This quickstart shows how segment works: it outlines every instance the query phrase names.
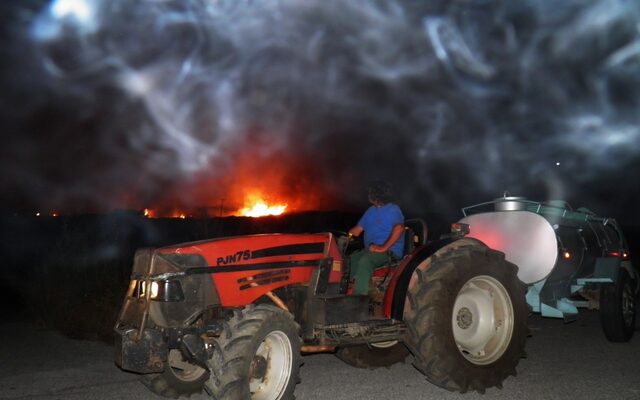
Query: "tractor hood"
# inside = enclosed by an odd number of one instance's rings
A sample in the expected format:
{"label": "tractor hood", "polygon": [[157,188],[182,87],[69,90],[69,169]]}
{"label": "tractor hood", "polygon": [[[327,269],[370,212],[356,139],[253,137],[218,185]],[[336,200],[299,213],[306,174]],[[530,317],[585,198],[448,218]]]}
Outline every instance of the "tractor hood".
{"label": "tractor hood", "polygon": [[273,234],[230,237],[186,243],[155,249],[140,249],[135,256],[130,285],[120,317],[122,325],[138,328],[144,324],[144,315],[148,314],[150,322],[160,327],[176,327],[190,324],[206,309],[221,307],[238,307],[253,303],[258,298],[273,290],[285,286],[308,283],[313,272],[322,266],[327,272],[329,284],[340,284],[342,276],[342,258],[331,233],[313,234]]}
{"label": "tractor hood", "polygon": [[[269,234],[228,237],[204,241],[187,243],[163,248],[156,250],[157,258],[171,261],[185,271],[178,273],[187,276],[207,276],[215,287],[222,306],[233,307],[249,304],[267,292],[283,286],[298,284],[305,284],[309,281],[311,274],[321,264],[330,262],[329,283],[340,282],[342,275],[341,257],[331,233],[318,233],[314,234]],[[163,267],[153,272],[160,274],[165,273],[172,274]]]}

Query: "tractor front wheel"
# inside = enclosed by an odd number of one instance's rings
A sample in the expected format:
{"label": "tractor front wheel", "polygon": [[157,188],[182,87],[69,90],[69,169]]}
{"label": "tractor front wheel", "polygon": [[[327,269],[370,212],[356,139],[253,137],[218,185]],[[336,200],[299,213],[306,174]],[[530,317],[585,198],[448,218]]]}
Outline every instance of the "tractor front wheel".
{"label": "tractor front wheel", "polygon": [[291,399],[298,380],[298,373],[301,362],[299,328],[291,314],[270,305],[250,305],[241,310],[236,310],[233,316],[224,322],[224,332],[215,340],[213,355],[208,362],[211,376],[205,387],[215,399],[246,400],[272,400]]}
{"label": "tractor front wheel", "polygon": [[178,398],[182,396],[189,396],[193,394],[202,392],[205,383],[209,377],[209,373],[203,368],[197,365],[185,361],[180,351],[176,349],[170,350],[164,372],[152,379],[148,386],[154,392],[162,396],[172,398]]}
{"label": "tractor front wheel", "polygon": [[406,343],[414,355],[414,364],[430,382],[451,391],[465,392],[473,390],[483,393],[489,387],[501,387],[503,381],[510,375],[516,375],[516,366],[524,354],[524,345],[528,334],[527,321],[528,310],[525,297],[525,285],[517,278],[517,267],[506,261],[503,254],[478,244],[449,248],[425,261],[417,268],[409,286],[405,308],[405,320],[408,330]]}

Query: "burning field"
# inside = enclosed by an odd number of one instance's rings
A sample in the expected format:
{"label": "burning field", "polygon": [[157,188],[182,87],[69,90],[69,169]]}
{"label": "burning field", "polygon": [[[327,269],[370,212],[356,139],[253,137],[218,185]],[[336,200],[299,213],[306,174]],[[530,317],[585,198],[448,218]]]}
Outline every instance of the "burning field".
{"label": "burning field", "polygon": [[[222,176],[213,178],[208,172],[199,173],[189,180],[180,183],[178,189],[170,188],[161,197],[151,200],[149,206],[145,208],[145,215],[151,218],[166,217],[216,217],[239,216],[256,217],[313,211],[327,211],[340,209],[341,203],[331,195],[322,183],[322,178],[309,162],[301,158],[292,156],[285,153],[280,153],[261,159],[259,155],[252,154],[253,149],[247,149],[244,153],[232,157],[230,172]],[[223,167],[213,166],[212,171]]]}

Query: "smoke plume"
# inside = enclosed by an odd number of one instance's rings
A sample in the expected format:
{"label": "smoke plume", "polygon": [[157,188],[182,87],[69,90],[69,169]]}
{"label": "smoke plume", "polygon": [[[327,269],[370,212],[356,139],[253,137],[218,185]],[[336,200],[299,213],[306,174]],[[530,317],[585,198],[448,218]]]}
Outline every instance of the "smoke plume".
{"label": "smoke plume", "polygon": [[283,185],[293,178],[299,190],[322,191],[332,203],[325,207],[345,207],[366,201],[362,187],[372,178],[392,181],[406,214],[422,210],[443,211],[510,193],[539,199],[564,198],[596,209],[614,203],[630,207],[640,196],[636,179],[640,170],[640,3],[620,0],[570,1],[391,1],[283,0],[279,1],[55,0],[3,5],[4,27],[1,110],[6,132],[0,183],[12,192],[12,204],[75,208],[139,206],[169,198],[194,206],[206,200],[185,189],[196,176],[206,176],[206,182],[225,182],[206,191],[210,199],[223,198],[236,168],[234,161],[245,155],[266,171],[275,154],[287,153],[304,164],[299,170],[293,162]]}

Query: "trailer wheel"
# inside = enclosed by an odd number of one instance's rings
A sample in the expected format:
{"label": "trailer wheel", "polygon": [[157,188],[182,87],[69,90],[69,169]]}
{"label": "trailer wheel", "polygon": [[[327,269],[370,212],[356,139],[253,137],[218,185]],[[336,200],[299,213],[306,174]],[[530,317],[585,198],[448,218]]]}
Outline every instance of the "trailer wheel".
{"label": "trailer wheel", "polygon": [[510,375],[516,376],[516,366],[524,354],[524,345],[528,334],[527,321],[528,310],[525,297],[525,285],[517,278],[517,267],[504,259],[504,254],[477,244],[451,248],[433,256],[418,266],[409,286],[404,315],[408,330],[406,344],[414,355],[414,366],[423,373],[430,382],[451,391],[466,392],[471,389],[483,394],[488,387],[502,387],[502,382]]}
{"label": "trailer wheel", "polygon": [[342,347],[337,350],[336,355],[339,359],[352,366],[357,368],[370,369],[374,369],[382,367],[389,367],[397,363],[404,362],[410,353],[403,343],[396,342],[394,343],[389,343],[389,346],[370,346],[366,344]]}
{"label": "trailer wheel", "polygon": [[208,363],[212,375],[206,385],[207,392],[217,399],[234,399],[270,400],[291,399],[296,385],[299,380],[298,374],[301,361],[300,350],[301,340],[298,334],[299,328],[291,314],[270,305],[251,305],[237,311],[224,324],[224,332],[214,341],[214,353]]}
{"label": "trailer wheel", "polygon": [[148,386],[155,393],[165,397],[173,398],[177,398],[202,392],[205,383],[209,377],[209,373],[203,368],[194,364],[189,363],[184,360],[180,351],[176,349],[172,349],[169,353],[168,358],[164,372],[152,379]]}
{"label": "trailer wheel", "polygon": [[637,298],[634,293],[634,287],[632,279],[626,269],[620,268],[617,282],[615,284],[605,285],[601,286],[601,297],[600,312],[602,328],[607,339],[612,342],[628,342],[633,335],[636,327],[636,302]]}

